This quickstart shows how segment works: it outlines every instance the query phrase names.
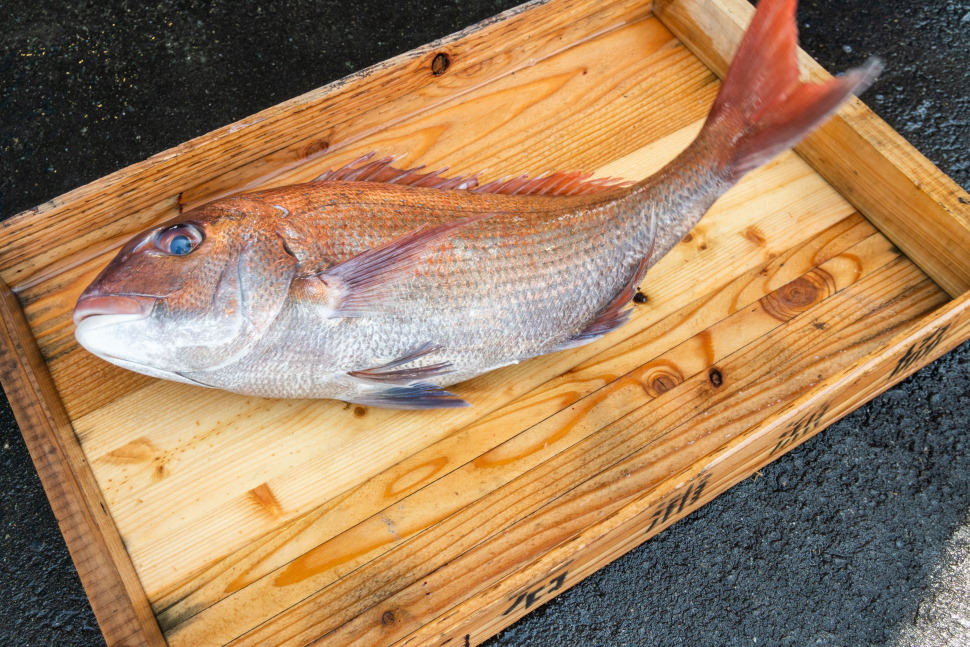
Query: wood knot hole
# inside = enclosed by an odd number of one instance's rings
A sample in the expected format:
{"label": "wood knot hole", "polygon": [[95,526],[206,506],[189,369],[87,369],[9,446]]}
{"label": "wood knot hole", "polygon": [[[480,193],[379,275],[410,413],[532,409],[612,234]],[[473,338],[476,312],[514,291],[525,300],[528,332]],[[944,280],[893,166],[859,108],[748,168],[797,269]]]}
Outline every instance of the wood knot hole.
{"label": "wood knot hole", "polygon": [[652,381],[650,387],[652,390],[659,394],[663,394],[676,386],[676,382],[671,375],[657,375]]}
{"label": "wood knot hole", "polygon": [[640,291],[637,291],[633,298],[633,302],[637,304],[644,304],[648,302],[648,298],[647,295]]}
{"label": "wood knot hole", "polygon": [[709,380],[712,385],[717,388],[723,385],[723,376],[719,369],[715,367],[710,369],[709,376]]}
{"label": "wood knot hole", "polygon": [[393,611],[385,611],[381,617],[381,623],[384,625],[389,625],[394,623],[395,619],[395,615]]}
{"label": "wood knot hole", "polygon": [[366,408],[362,406],[356,406],[353,411],[353,415],[358,418],[363,418],[366,414]]}
{"label": "wood knot hole", "polygon": [[444,53],[438,53],[432,60],[431,68],[434,76],[439,76],[445,73],[451,64],[450,57]]}

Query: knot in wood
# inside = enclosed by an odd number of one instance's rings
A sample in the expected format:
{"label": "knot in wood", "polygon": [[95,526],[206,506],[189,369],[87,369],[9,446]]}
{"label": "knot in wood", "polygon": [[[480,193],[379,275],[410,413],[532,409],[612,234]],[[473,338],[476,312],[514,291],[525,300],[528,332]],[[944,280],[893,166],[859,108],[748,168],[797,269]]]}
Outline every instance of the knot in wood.
{"label": "knot in wood", "polygon": [[766,238],[759,228],[755,226],[751,226],[744,230],[743,234],[746,239],[758,246],[764,246],[766,243]]}
{"label": "knot in wood", "polygon": [[434,76],[439,76],[445,73],[450,65],[450,57],[445,53],[438,53],[432,60],[431,68]]}
{"label": "knot in wood", "polygon": [[394,612],[389,610],[384,612],[381,617],[381,623],[384,625],[389,625],[395,622],[395,616]]}
{"label": "knot in wood", "polygon": [[801,277],[786,286],[779,292],[779,301],[785,307],[796,309],[801,309],[815,302],[817,298],[819,291],[818,287],[805,277]]}
{"label": "knot in wood", "polygon": [[675,366],[669,363],[663,363],[665,364],[649,367],[642,380],[643,387],[647,394],[655,398],[667,392],[683,382],[683,376]]}
{"label": "knot in wood", "polygon": [[715,367],[711,367],[709,374],[709,380],[712,385],[717,388],[723,385],[723,376],[720,370]]}
{"label": "knot in wood", "polygon": [[835,282],[832,276],[817,267],[816,269],[790,282],[762,299],[762,304],[766,312],[780,321],[787,321],[807,310],[835,292]]}
{"label": "knot in wood", "polygon": [[302,157],[309,157],[318,153],[322,153],[330,148],[330,144],[329,141],[317,139],[311,142],[302,150]]}

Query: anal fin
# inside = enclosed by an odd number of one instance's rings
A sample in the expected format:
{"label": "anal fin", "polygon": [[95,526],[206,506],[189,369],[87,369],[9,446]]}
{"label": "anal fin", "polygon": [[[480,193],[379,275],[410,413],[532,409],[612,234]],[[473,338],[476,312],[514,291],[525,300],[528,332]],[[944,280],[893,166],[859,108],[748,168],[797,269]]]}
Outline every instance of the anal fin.
{"label": "anal fin", "polygon": [[448,362],[440,362],[423,366],[408,368],[400,368],[442,348],[429,342],[387,363],[371,368],[348,372],[347,375],[367,383],[370,388],[361,395],[352,399],[356,403],[385,408],[408,409],[426,409],[468,407],[469,403],[450,392],[432,383],[425,381],[452,372],[452,365]]}
{"label": "anal fin", "polygon": [[637,286],[644,277],[651,254],[647,254],[641,261],[636,271],[628,282],[612,301],[606,304],[584,328],[549,351],[553,352],[578,347],[592,342],[624,325],[628,320],[633,310],[625,308],[636,294]]}

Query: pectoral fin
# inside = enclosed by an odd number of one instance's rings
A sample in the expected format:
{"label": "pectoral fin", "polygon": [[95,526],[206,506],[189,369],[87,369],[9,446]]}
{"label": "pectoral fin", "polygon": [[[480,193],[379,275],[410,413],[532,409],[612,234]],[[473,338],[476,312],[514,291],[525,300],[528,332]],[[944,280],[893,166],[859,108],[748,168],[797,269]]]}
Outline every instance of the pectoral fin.
{"label": "pectoral fin", "polygon": [[342,263],[335,265],[320,273],[294,282],[298,294],[318,295],[320,303],[326,303],[332,310],[328,317],[360,317],[393,310],[393,289],[388,286],[396,279],[414,272],[420,264],[422,255],[460,229],[493,216],[489,213],[476,215],[430,227],[423,227],[385,244],[365,251]]}

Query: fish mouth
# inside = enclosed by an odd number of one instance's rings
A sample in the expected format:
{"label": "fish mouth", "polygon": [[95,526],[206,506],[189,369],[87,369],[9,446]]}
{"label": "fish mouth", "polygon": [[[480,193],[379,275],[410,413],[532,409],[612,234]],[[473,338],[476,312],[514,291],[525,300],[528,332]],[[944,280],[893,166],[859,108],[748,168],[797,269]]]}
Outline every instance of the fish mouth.
{"label": "fish mouth", "polygon": [[106,295],[93,294],[89,295],[82,295],[76,303],[73,313],[73,320],[76,326],[89,317],[108,315],[127,315],[126,320],[133,320],[148,317],[152,310],[157,298],[143,295]]}

